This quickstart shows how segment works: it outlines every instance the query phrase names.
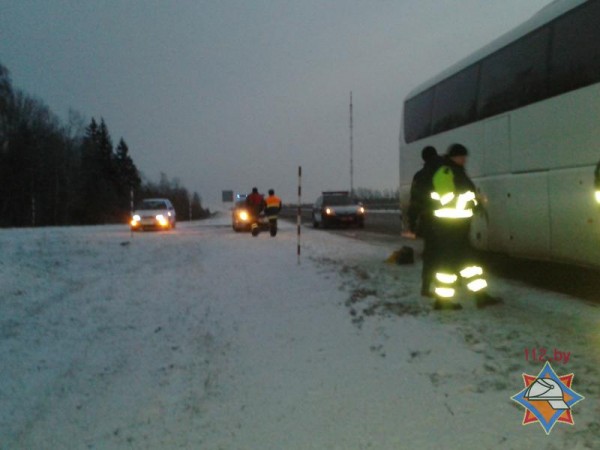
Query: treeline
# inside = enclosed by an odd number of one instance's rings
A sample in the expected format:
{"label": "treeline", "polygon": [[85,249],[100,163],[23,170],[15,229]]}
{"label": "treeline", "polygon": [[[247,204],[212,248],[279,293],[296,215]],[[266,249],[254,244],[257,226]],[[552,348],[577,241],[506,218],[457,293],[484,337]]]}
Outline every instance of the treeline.
{"label": "treeline", "polygon": [[159,183],[145,182],[141,187],[137,198],[141,199],[146,198],[167,198],[171,200],[176,211],[178,221],[188,220],[191,214],[192,220],[204,218],[210,216],[210,210],[202,208],[201,198],[195,191],[190,198],[188,190],[181,186],[178,179],[169,180],[165,173],[161,173]]}
{"label": "treeline", "polygon": [[130,212],[132,192],[134,199],[149,197],[166,197],[171,199],[181,220],[188,219],[191,210],[193,219],[204,217],[210,213],[202,208],[198,193],[191,194],[176,180],[170,182],[165,174],[161,174],[161,180],[157,183],[144,181],[129,153],[128,145],[122,137],[115,148],[107,126],[102,118],[99,124],[93,117],[87,126],[80,115],[71,111],[66,125],[41,101],[13,88],[8,70],[0,63],[0,227],[9,227],[84,224],[126,223]]}

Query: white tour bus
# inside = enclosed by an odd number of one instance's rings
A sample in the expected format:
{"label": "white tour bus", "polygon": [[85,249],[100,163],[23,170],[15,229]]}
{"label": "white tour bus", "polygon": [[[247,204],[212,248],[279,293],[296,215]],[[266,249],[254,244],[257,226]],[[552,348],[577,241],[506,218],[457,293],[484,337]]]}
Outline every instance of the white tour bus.
{"label": "white tour bus", "polygon": [[594,173],[598,173],[600,156],[600,0],[558,0],[548,5],[529,20],[412,91],[405,100],[403,114],[404,141],[400,158],[401,204],[406,210],[412,176],[422,166],[421,149],[432,144],[442,155],[453,142],[463,144],[469,151],[467,171],[477,186],[483,207],[472,222],[471,241],[477,248],[522,257],[566,262],[600,268],[600,206],[595,198]]}

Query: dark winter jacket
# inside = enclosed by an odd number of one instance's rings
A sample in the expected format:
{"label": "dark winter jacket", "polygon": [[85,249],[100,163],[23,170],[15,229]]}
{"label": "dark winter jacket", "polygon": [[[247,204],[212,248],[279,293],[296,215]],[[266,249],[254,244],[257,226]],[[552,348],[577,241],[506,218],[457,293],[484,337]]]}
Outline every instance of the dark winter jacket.
{"label": "dark winter jacket", "polygon": [[417,236],[421,236],[425,235],[430,221],[432,212],[434,207],[431,199],[432,183],[432,179],[434,174],[444,161],[443,158],[438,156],[426,162],[421,170],[415,173],[411,184],[409,208],[407,213],[408,217],[408,224],[410,231],[414,232]]}
{"label": "dark winter jacket", "polygon": [[265,204],[263,195],[256,192],[252,192],[252,193],[248,195],[246,199],[246,203],[254,216],[257,217],[264,208]]}

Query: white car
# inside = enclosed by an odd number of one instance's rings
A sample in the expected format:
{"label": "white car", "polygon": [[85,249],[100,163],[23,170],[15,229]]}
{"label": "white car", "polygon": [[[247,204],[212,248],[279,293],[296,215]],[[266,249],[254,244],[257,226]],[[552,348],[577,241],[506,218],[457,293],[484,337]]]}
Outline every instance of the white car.
{"label": "white car", "polygon": [[170,200],[162,198],[143,199],[133,213],[130,224],[131,229],[135,231],[144,229],[173,229],[176,225],[176,212]]}

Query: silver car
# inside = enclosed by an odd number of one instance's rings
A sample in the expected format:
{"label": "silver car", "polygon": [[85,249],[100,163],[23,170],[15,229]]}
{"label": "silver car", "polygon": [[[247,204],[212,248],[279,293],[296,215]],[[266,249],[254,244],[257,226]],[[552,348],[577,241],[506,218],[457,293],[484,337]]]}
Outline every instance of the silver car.
{"label": "silver car", "polygon": [[130,223],[131,229],[135,231],[149,229],[157,229],[162,230],[175,228],[176,224],[176,212],[170,200],[163,198],[152,198],[142,200],[133,213]]}

